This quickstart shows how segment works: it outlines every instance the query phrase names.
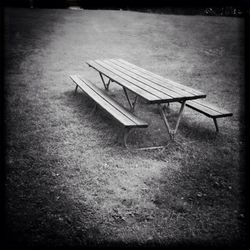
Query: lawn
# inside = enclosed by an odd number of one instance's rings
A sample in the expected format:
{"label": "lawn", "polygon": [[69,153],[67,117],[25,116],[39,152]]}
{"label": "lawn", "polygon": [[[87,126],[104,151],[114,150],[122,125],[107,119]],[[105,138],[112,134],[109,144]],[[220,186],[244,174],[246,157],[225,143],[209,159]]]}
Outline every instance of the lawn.
{"label": "lawn", "polygon": [[[77,246],[97,244],[102,245],[116,243],[138,245],[151,244],[167,246],[178,244],[200,244],[213,247],[239,245],[245,247],[246,227],[244,205],[244,110],[243,106],[244,86],[244,24],[242,18],[224,17],[171,15],[143,13],[128,11],[90,10],[4,9],[5,45],[5,91],[6,157],[5,178],[6,196],[5,202],[6,232],[6,242],[8,246]],[[134,130],[129,139],[129,144],[137,147],[141,146],[168,145],[164,150],[132,151],[125,149],[119,141],[122,127],[101,110],[91,114],[93,103],[80,91],[74,96],[74,85],[69,78],[69,74],[78,74],[90,79],[98,86],[103,88],[98,74],[86,65],[85,61],[100,58],[121,58],[165,77],[205,92],[210,103],[233,112],[233,116],[219,120],[220,133],[216,134],[212,120],[190,109],[186,108],[175,142],[170,141],[156,106],[148,106],[142,99],[135,113],[149,123],[149,128]],[[122,104],[127,105],[121,87],[111,83],[111,95]],[[179,106],[173,104],[170,108],[171,121],[174,121]]]}

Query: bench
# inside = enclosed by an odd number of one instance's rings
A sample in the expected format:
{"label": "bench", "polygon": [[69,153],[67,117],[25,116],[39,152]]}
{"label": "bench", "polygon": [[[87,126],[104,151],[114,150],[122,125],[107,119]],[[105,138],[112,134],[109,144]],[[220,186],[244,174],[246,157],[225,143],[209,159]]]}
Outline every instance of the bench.
{"label": "bench", "polygon": [[78,87],[92,99],[96,102],[95,103],[102,107],[105,110],[114,118],[119,122],[125,127],[124,132],[123,138],[125,147],[128,148],[127,143],[127,139],[128,135],[132,128],[143,128],[148,127],[148,124],[135,116],[135,115],[131,113],[114,100],[106,93],[97,87],[92,83],[88,80],[83,78],[76,75],[71,75],[70,77],[76,85],[75,92],[76,92]]}
{"label": "bench", "polygon": [[216,119],[219,118],[230,116],[234,115],[230,112],[220,108],[214,106],[202,100],[194,100],[192,101],[188,101],[186,102],[186,106],[203,114],[213,119],[215,125],[216,131],[217,132],[219,132],[218,124]]}

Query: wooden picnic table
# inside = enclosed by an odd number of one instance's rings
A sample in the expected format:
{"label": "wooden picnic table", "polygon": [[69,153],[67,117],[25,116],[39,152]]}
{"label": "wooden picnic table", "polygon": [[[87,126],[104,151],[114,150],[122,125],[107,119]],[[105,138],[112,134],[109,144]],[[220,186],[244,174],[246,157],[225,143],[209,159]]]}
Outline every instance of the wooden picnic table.
{"label": "wooden picnic table", "polygon": [[[170,138],[173,138],[176,133],[182,116],[186,101],[207,97],[204,93],[189,87],[165,78],[128,62],[122,59],[106,59],[104,60],[94,60],[86,62],[88,65],[99,72],[102,81],[106,90],[108,90],[111,82],[114,82],[122,86],[126,97],[132,111],[134,110],[138,96],[146,100],[150,104],[157,104],[161,115],[168,131]],[[165,103],[177,102],[182,104],[181,105],[178,115],[175,127],[172,130],[169,124],[166,113],[166,108]],[[132,101],[128,94],[128,90],[135,94],[135,99]],[[109,80],[105,82],[104,76]]]}

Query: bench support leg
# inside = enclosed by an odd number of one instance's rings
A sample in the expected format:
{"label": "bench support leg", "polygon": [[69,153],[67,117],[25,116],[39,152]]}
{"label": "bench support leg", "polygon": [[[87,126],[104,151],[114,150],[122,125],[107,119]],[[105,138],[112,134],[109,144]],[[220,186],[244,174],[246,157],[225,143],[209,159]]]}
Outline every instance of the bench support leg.
{"label": "bench support leg", "polygon": [[137,99],[138,96],[136,95],[134,100],[132,103],[128,95],[127,91],[125,87],[123,87],[123,88],[126,98],[128,101],[131,111],[134,112],[135,107]]}
{"label": "bench support leg", "polygon": [[78,85],[76,85],[75,89],[75,93],[74,91],[75,95],[77,93]]}
{"label": "bench support leg", "polygon": [[219,129],[216,118],[213,118],[214,123],[216,128],[216,132],[219,132]]}
{"label": "bench support leg", "polygon": [[105,90],[109,91],[107,90],[109,90],[109,86],[111,81],[111,79],[109,79],[108,83],[105,83],[103,76],[100,72],[99,72],[101,79],[105,88]]}
{"label": "bench support leg", "polygon": [[127,138],[130,132],[131,132],[131,128],[129,127],[125,127],[124,130],[123,141],[124,145],[128,150],[127,139]]}
{"label": "bench support leg", "polygon": [[171,129],[166,115],[164,106],[161,106],[161,104],[158,104],[158,106],[160,113],[167,128],[170,138],[170,139],[174,139],[174,137],[178,129],[178,128],[180,121],[180,120],[182,116],[186,101],[183,101],[181,105],[181,106],[178,116],[176,124],[174,129]]}
{"label": "bench support leg", "polygon": [[90,113],[91,115],[95,113],[97,109],[97,104],[95,103],[93,108],[92,109]]}

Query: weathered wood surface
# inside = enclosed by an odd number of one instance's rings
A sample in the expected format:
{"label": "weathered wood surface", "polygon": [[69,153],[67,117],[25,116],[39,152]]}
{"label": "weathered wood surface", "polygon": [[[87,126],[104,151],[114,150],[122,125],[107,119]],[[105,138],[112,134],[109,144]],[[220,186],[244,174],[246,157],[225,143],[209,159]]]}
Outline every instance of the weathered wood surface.
{"label": "weathered wood surface", "polygon": [[206,95],[198,91],[180,84],[174,82],[164,78],[145,70],[137,66],[127,62],[121,59],[109,59],[107,60],[100,60],[88,61],[87,64],[112,80],[133,92],[141,97],[145,99],[150,103],[155,103],[174,102],[178,101],[189,100],[206,97]]}
{"label": "weathered wood surface", "polygon": [[98,88],[88,80],[83,78],[76,75],[71,75],[73,76],[70,76],[74,83],[78,86],[91,98],[99,105],[109,113],[118,121],[124,125],[126,127],[146,127],[149,125],[148,124],[134,115],[124,108],[118,103],[115,101],[103,91],[102,90]]}
{"label": "weathered wood surface", "polygon": [[231,116],[233,115],[233,113],[228,111],[227,110],[216,107],[213,105],[202,100],[196,100],[194,101],[190,101],[186,102],[186,106],[195,110],[209,117],[214,118],[218,118],[222,117]]}

